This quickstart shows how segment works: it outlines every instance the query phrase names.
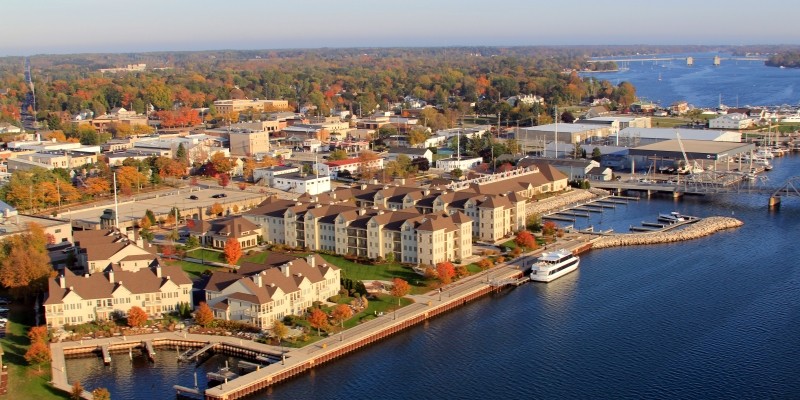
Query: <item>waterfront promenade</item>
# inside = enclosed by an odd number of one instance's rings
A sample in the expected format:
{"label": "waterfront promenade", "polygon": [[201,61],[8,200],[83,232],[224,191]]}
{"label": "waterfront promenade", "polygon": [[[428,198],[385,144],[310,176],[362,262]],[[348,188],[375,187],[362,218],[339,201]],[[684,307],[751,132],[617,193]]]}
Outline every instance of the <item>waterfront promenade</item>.
{"label": "waterfront promenade", "polygon": [[[534,261],[543,248],[445,286],[441,292],[437,290],[420,295],[406,296],[413,299],[414,303],[299,349],[279,347],[233,337],[193,334],[182,332],[165,332],[123,337],[95,339],[55,343],[51,344],[52,356],[52,385],[69,393],[71,387],[65,366],[65,354],[88,353],[104,346],[115,349],[136,347],[149,340],[157,346],[162,345],[189,347],[217,343],[254,352],[282,356],[284,361],[274,363],[205,391],[205,399],[235,399],[250,394],[386,337],[464,304],[497,289],[496,283],[522,276],[522,267]],[[573,234],[558,243],[558,248],[577,249],[585,247],[587,241],[595,238],[587,235]],[[92,398],[87,391],[83,397]]]}

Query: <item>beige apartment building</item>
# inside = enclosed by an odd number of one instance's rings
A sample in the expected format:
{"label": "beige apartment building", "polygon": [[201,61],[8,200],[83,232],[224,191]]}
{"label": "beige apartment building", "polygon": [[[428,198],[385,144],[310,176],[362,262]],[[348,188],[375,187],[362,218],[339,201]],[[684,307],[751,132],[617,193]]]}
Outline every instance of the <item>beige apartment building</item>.
{"label": "beige apartment building", "polygon": [[257,99],[253,100],[245,99],[232,99],[230,100],[218,100],[213,103],[218,113],[222,115],[232,112],[241,112],[250,109],[265,111],[281,111],[289,109],[288,100],[261,100]]}
{"label": "beige apartment building", "polygon": [[215,272],[205,287],[207,301],[214,313],[215,318],[247,322],[265,330],[270,328],[275,320],[280,320],[289,315],[301,315],[317,301],[324,301],[337,294],[340,289],[340,270],[335,266],[326,264],[324,259],[317,255],[310,255],[305,258],[294,258],[286,259],[284,255],[275,255],[277,260],[268,259],[264,264],[257,265],[244,263],[238,273]]}
{"label": "beige apartment building", "polygon": [[294,200],[269,199],[257,207],[245,213],[245,217],[261,227],[265,242],[372,258],[390,258],[402,262],[434,265],[441,261],[462,259],[471,255],[473,240],[495,242],[524,228],[527,215],[526,206],[530,198],[536,194],[566,189],[566,176],[554,168],[545,165],[512,174],[500,176],[499,180],[467,184],[458,190],[394,185],[363,185],[338,188],[334,191],[317,195],[303,195]]}
{"label": "beige apartment building", "polygon": [[164,314],[177,311],[180,303],[192,304],[192,282],[179,266],[165,266],[155,263],[154,267],[143,267],[132,270],[125,270],[118,266],[114,266],[103,272],[83,275],[76,275],[66,268],[61,276],[49,280],[47,297],[44,303],[47,326],[53,329],[61,328],[65,325],[79,324],[99,320],[109,320],[115,315],[123,316],[134,306],[140,307],[151,317],[158,317]]}

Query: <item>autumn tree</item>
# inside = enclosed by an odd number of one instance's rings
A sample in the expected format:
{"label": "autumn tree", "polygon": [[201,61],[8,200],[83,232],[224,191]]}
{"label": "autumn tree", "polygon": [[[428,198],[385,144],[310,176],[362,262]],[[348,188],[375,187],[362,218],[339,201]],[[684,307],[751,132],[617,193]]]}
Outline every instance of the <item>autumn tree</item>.
{"label": "autumn tree", "polygon": [[51,354],[49,346],[45,342],[37,341],[33,342],[26,352],[24,357],[27,362],[32,365],[36,365],[38,370],[41,371],[41,365],[50,362]]}
{"label": "autumn tree", "polygon": [[353,316],[353,312],[350,306],[346,304],[338,304],[332,311],[332,316],[336,323],[341,323],[346,320]]}
{"label": "autumn tree", "polygon": [[379,156],[375,152],[367,150],[363,150],[358,156],[359,166],[359,173],[361,177],[367,179],[372,177],[378,169],[376,163],[375,165],[375,160],[379,159]]}
{"label": "autumn tree", "polygon": [[477,266],[482,269],[485,270],[492,267],[493,266],[493,262],[488,258],[483,258],[477,262]]}
{"label": "autumn tree", "polygon": [[467,276],[470,273],[465,265],[459,265],[455,267],[456,276],[460,278]]}
{"label": "autumn tree", "polygon": [[221,204],[217,203],[215,203],[210,206],[208,211],[209,215],[214,216],[222,214],[224,210]]}
{"label": "autumn tree", "polygon": [[47,343],[49,334],[46,326],[42,325],[43,326],[37,326],[31,327],[28,333],[28,337],[31,343],[40,342]]}
{"label": "autumn tree", "polygon": [[221,152],[216,152],[210,157],[209,163],[213,168],[216,173],[220,173],[227,174],[232,170],[233,166],[229,158],[225,156],[225,154]]}
{"label": "autumn tree", "polygon": [[289,332],[288,327],[283,323],[279,320],[275,319],[270,330],[271,335],[277,339],[279,344],[284,338],[286,338]]}
{"label": "autumn tree", "polygon": [[83,386],[81,385],[80,381],[75,381],[72,386],[70,392],[70,399],[73,400],[80,400],[84,397],[82,397],[84,390]]}
{"label": "autumn tree", "polygon": [[308,317],[308,320],[312,327],[317,328],[318,332],[318,335],[321,335],[321,329],[326,329],[328,326],[328,315],[319,308],[314,308]]}
{"label": "autumn tree", "polygon": [[10,236],[5,239],[0,247],[0,283],[11,290],[12,294],[19,296],[36,293],[45,290],[47,286],[47,280],[53,272],[49,257],[46,248],[47,238],[41,226],[35,223],[28,223],[28,230],[16,235]]}
{"label": "autumn tree", "polygon": [[228,186],[230,182],[230,178],[228,174],[224,173],[223,173],[218,176],[218,184],[223,188],[227,187]]}
{"label": "autumn tree", "polygon": [[111,193],[111,183],[106,179],[102,177],[91,177],[84,180],[83,192],[88,195],[95,197],[95,196],[106,195]]}
{"label": "autumn tree", "polygon": [[199,326],[206,327],[213,321],[214,317],[213,313],[211,309],[206,302],[200,302],[198,308],[195,312],[194,316],[194,320]]}
{"label": "autumn tree", "polygon": [[111,396],[109,391],[105,388],[96,388],[91,392],[92,394],[93,400],[111,400]]}
{"label": "autumn tree", "polygon": [[226,242],[224,248],[224,252],[225,258],[228,264],[235,265],[242,256],[242,248],[240,243],[236,238],[230,237]]}
{"label": "autumn tree", "polygon": [[127,322],[128,326],[133,327],[142,327],[147,322],[148,316],[145,311],[141,308],[137,306],[133,306],[128,312],[127,318]]}
{"label": "autumn tree", "polygon": [[410,291],[410,286],[407,281],[400,278],[394,278],[392,281],[392,285],[391,294],[398,299],[398,305],[400,305],[400,298],[406,296]]}
{"label": "autumn tree", "polygon": [[529,231],[525,230],[520,230],[516,235],[514,241],[517,246],[529,249],[533,249],[537,248],[536,242],[534,236]]}
{"label": "autumn tree", "polygon": [[545,221],[542,227],[542,234],[545,236],[554,236],[558,228],[554,221]]}
{"label": "autumn tree", "polygon": [[245,180],[249,181],[253,181],[253,177],[254,171],[257,166],[255,161],[250,157],[244,158],[243,167],[243,176]]}
{"label": "autumn tree", "polygon": [[423,144],[428,138],[428,133],[426,129],[417,128],[410,131],[408,135],[407,139],[410,146],[414,147],[418,145]]}
{"label": "autumn tree", "polygon": [[452,280],[455,275],[455,268],[453,264],[448,261],[444,261],[436,264],[436,268],[437,276],[439,280],[442,284],[449,284]]}

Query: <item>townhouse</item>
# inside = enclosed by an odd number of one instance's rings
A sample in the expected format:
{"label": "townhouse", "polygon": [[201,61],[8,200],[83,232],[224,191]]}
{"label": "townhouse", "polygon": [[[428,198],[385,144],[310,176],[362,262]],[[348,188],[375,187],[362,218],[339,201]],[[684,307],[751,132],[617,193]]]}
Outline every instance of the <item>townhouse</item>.
{"label": "townhouse", "polygon": [[133,271],[142,268],[154,266],[157,262],[156,247],[144,241],[133,232],[125,234],[115,229],[101,229],[97,230],[74,231],[73,235],[75,242],[75,251],[79,273],[90,274],[104,271],[110,267],[117,266],[126,271]]}
{"label": "townhouse", "polygon": [[310,255],[305,258],[288,258],[284,255],[273,255],[262,264],[251,264],[243,263],[242,268],[236,273],[213,273],[205,288],[206,299],[216,318],[246,322],[265,330],[270,328],[275,320],[281,320],[288,315],[301,315],[317,301],[324,301],[337,294],[341,286],[340,270],[336,267],[328,264],[318,255]]}
{"label": "townhouse", "polygon": [[151,317],[158,317],[164,314],[177,311],[180,303],[192,304],[192,282],[180,266],[162,266],[156,261],[134,268],[130,265],[113,265],[102,271],[91,274],[77,275],[66,268],[60,276],[49,279],[47,297],[44,302],[46,324],[49,328],[56,329],[73,324],[79,324],[99,320],[106,320],[125,315],[134,306],[140,307]]}

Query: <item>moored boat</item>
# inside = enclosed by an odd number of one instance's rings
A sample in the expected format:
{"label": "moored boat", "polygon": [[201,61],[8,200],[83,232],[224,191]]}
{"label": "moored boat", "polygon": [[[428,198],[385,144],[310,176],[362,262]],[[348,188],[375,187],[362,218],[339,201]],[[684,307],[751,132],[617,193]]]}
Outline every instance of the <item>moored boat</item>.
{"label": "moored boat", "polygon": [[668,214],[664,214],[664,213],[659,214],[658,220],[661,221],[671,223],[682,222],[686,220],[679,212],[673,211]]}
{"label": "moored boat", "polygon": [[532,281],[549,282],[577,269],[579,265],[580,257],[574,255],[568,250],[563,249],[553,252],[543,252],[531,268],[531,273],[530,277]]}

